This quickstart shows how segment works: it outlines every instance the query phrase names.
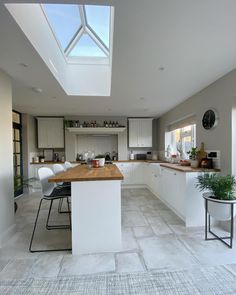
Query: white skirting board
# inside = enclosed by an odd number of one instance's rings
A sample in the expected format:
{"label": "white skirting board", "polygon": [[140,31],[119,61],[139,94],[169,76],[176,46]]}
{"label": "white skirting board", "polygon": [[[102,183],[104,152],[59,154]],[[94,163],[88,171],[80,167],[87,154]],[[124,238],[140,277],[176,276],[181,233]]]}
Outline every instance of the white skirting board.
{"label": "white skirting board", "polygon": [[112,181],[94,181],[72,182],[72,197],[71,201],[72,215],[72,255],[120,251],[122,247],[121,242],[121,181],[117,180]]}

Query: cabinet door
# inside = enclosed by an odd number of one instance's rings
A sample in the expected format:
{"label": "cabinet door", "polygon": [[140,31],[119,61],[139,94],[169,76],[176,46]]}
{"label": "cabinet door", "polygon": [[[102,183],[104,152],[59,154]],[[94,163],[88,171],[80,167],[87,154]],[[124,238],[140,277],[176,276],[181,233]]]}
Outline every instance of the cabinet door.
{"label": "cabinet door", "polygon": [[131,119],[133,120],[129,120],[129,147],[139,147],[139,141],[138,143],[139,135],[139,120],[137,119]]}
{"label": "cabinet door", "polygon": [[145,184],[144,175],[144,168],[145,164],[143,163],[133,163],[131,164],[132,166],[132,183],[135,184]]}
{"label": "cabinet door", "polygon": [[46,148],[50,147],[48,145],[48,121],[43,118],[38,118],[38,148]]}
{"label": "cabinet door", "polygon": [[144,118],[146,119],[129,119],[129,147],[152,147],[152,119],[148,118]]}
{"label": "cabinet door", "polygon": [[184,216],[185,212],[185,196],[184,189],[186,186],[185,177],[185,173],[176,171],[172,169],[165,168],[161,168],[162,176],[162,192],[161,198],[165,201],[173,208],[174,208],[177,213],[180,213],[180,215]]}
{"label": "cabinet door", "polygon": [[38,118],[38,147],[41,148],[64,148],[64,135],[63,118]]}
{"label": "cabinet door", "polygon": [[139,123],[139,136],[138,140],[139,146],[144,147],[152,147],[152,119],[141,119]]}
{"label": "cabinet door", "polygon": [[48,130],[48,136],[49,140],[48,141],[49,145],[53,147],[54,148],[64,148],[64,131],[63,122],[63,118],[49,118],[50,126]]}

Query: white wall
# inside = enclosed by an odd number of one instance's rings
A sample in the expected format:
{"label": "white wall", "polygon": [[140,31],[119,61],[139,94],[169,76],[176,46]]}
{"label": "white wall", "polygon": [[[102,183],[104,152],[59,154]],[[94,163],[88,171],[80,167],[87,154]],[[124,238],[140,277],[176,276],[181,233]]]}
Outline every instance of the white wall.
{"label": "white wall", "polygon": [[14,200],[13,177],[13,155],[12,132],[12,90],[10,78],[0,69],[0,136],[1,140],[0,145],[0,156],[1,154],[0,163],[0,248],[3,242],[7,240],[11,235],[14,228]]}
{"label": "white wall", "polygon": [[[196,115],[196,132],[197,146],[200,147],[201,142],[205,142],[205,150],[219,150],[221,153],[221,165],[222,173],[232,173],[232,105],[235,98],[236,90],[236,70],[233,71],[221,78],[198,93],[177,106],[176,107],[159,118],[157,122],[157,131],[158,141],[157,139],[158,150],[163,151],[165,148],[165,132],[168,125],[176,121],[189,115]],[[216,128],[209,130],[205,130],[202,126],[202,117],[205,111],[213,107],[219,113],[219,122]],[[234,144],[234,150],[236,147]]]}

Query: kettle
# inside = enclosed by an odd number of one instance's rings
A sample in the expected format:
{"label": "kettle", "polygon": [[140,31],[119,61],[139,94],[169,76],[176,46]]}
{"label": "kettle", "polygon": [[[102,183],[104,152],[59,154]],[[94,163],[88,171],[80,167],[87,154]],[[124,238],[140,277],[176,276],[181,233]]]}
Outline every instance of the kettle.
{"label": "kettle", "polygon": [[111,157],[109,152],[105,153],[105,161],[111,161]]}
{"label": "kettle", "polygon": [[83,161],[83,154],[77,154],[76,161]]}

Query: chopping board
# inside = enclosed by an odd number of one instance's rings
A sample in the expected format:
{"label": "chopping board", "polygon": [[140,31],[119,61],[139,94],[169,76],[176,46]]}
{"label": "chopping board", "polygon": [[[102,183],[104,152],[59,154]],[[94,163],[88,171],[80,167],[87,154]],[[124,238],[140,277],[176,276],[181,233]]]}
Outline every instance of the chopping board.
{"label": "chopping board", "polygon": [[207,154],[204,149],[204,144],[202,141],[201,146],[201,147],[199,151],[198,152],[197,157],[200,164],[202,160],[202,159],[207,157]]}

